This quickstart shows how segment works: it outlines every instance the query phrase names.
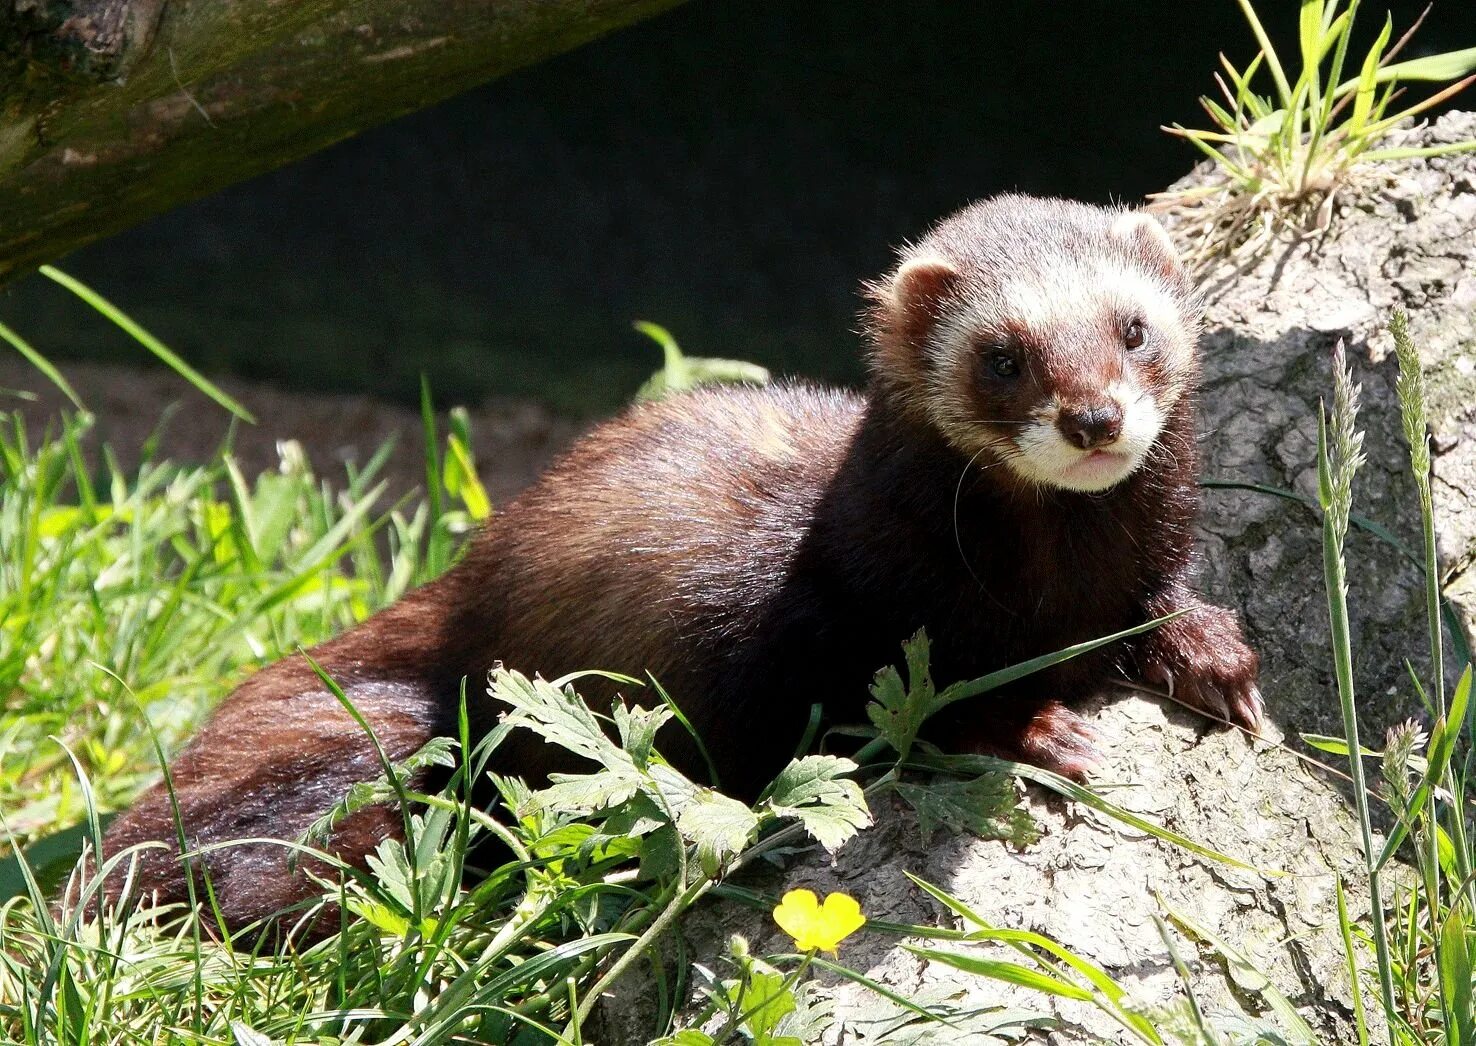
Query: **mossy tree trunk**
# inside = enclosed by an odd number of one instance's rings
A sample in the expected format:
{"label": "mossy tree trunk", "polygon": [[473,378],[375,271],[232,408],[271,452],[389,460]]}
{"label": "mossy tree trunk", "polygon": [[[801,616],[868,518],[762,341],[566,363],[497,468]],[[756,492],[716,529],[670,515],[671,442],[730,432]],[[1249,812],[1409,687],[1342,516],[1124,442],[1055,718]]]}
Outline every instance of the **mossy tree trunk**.
{"label": "mossy tree trunk", "polygon": [[391,118],[410,112],[672,6],[679,0],[0,0],[0,281],[189,200],[287,163]]}

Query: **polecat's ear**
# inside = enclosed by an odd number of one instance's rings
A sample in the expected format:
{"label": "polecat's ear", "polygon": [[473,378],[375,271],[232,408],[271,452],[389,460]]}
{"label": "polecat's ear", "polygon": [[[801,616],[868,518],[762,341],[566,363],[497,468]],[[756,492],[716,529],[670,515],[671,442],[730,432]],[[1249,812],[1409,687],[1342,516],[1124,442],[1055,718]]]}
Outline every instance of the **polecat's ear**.
{"label": "polecat's ear", "polygon": [[940,305],[953,289],[958,277],[958,271],[949,261],[937,255],[926,254],[912,257],[903,262],[892,279],[889,294],[894,333],[915,350],[921,349],[940,311]]}
{"label": "polecat's ear", "polygon": [[958,272],[950,262],[935,254],[917,254],[906,259],[891,276],[866,284],[863,289],[869,305],[865,313],[865,320],[872,346],[871,361],[873,372],[884,381],[902,388],[916,389],[926,365],[924,349],[928,337],[940,313],[940,306],[957,282]]}
{"label": "polecat's ear", "polygon": [[1118,217],[1111,228],[1112,235],[1134,247],[1140,255],[1167,278],[1177,284],[1188,284],[1189,278],[1176,247],[1165,229],[1154,217],[1143,211],[1128,211]]}

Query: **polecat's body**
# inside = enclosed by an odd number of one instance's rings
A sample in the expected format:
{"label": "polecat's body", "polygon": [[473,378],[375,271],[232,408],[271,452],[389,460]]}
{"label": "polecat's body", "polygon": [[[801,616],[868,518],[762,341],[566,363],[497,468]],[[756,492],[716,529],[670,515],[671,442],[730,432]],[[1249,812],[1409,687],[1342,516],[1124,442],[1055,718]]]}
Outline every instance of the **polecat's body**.
{"label": "polecat's body", "polygon": [[[1186,280],[1158,227],[1134,214],[1007,196],[960,212],[907,252],[897,272],[870,289],[874,384],[865,396],[799,387],[711,389],[634,409],[585,436],[540,482],[504,509],[448,575],[312,653],[370,720],[396,759],[452,725],[461,678],[474,700],[492,662],[551,677],[587,667],[656,675],[699,728],[729,790],[754,792],[791,754],[817,699],[833,721],[860,720],[869,677],[920,626],[933,638],[933,674],[942,681],[972,676],[1185,607],[1195,610],[1127,648],[1061,665],[960,713],[955,741],[1082,775],[1094,759],[1088,733],[1060,703],[1097,688],[1115,659],[1211,711],[1254,726],[1259,714],[1255,661],[1229,612],[1200,603],[1187,587],[1197,493],[1191,398],[1198,318]],[[251,836],[294,838],[355,781],[377,776],[377,760],[362,733],[298,658],[262,670],[231,695],[171,770],[192,844]],[[285,850],[258,845],[212,851],[207,864],[228,919],[241,924],[301,897],[303,882],[287,873]],[[176,837],[168,801],[157,789],[110,829],[107,849]],[[399,825],[398,815],[371,809],[341,825],[333,845],[354,861]],[[539,776],[555,756],[531,734],[512,737],[495,760],[499,773]],[[176,855],[155,850],[146,860],[143,883],[176,900],[185,890]],[[697,771],[685,733],[671,728],[659,741],[669,756]],[[484,698],[474,710],[482,728],[497,714]]]}

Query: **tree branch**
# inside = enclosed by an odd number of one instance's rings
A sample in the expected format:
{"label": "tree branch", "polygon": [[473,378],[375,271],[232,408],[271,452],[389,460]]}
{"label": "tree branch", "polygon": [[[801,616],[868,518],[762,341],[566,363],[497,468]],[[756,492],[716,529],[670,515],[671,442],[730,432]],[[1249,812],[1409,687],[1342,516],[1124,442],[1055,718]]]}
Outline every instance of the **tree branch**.
{"label": "tree branch", "polygon": [[680,0],[0,0],[0,282],[191,199],[298,159],[369,127],[428,105],[672,6]]}

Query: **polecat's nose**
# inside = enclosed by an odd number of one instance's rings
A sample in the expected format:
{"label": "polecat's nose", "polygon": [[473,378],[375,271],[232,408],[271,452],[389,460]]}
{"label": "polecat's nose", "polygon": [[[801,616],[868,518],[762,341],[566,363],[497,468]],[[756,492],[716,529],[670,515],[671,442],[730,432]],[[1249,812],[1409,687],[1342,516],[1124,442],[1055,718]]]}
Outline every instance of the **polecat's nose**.
{"label": "polecat's nose", "polygon": [[1114,401],[1107,401],[1087,406],[1062,407],[1057,418],[1057,427],[1066,439],[1077,447],[1084,450],[1114,443],[1120,436],[1123,418],[1121,405]]}

